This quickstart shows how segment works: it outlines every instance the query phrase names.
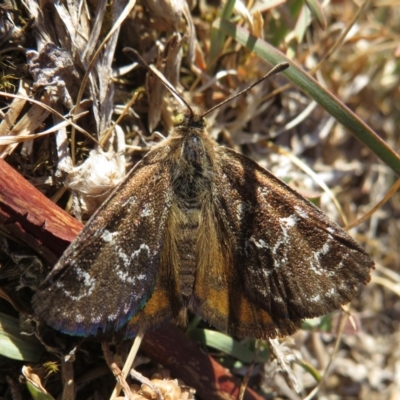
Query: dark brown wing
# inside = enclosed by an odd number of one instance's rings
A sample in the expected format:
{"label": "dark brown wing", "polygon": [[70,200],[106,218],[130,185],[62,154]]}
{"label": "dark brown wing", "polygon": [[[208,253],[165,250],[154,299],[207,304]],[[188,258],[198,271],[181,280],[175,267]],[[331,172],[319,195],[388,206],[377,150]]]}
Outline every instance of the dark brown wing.
{"label": "dark brown wing", "polygon": [[356,296],[358,284],[369,282],[373,262],[360,246],[342,229],[335,223],[331,221],[316,207],[267,171],[251,160],[229,149],[220,147],[216,149],[218,157],[216,181],[211,208],[218,225],[214,231],[218,243],[208,264],[200,269],[200,274],[196,279],[195,296],[195,308],[205,319],[237,336],[250,336],[262,338],[293,333],[303,319],[323,315],[336,309]]}
{"label": "dark brown wing", "polygon": [[[34,308],[38,315],[50,325],[68,334],[85,336],[117,331],[142,310],[153,294],[159,272],[160,255],[171,202],[170,169],[165,163],[157,161],[157,153],[150,154],[132,170],[127,178],[99,209],[88,222],[81,233],[66,251],[39,289],[34,298]],[[146,327],[151,327],[172,316],[171,304],[166,300],[159,304],[158,315],[147,314]]]}

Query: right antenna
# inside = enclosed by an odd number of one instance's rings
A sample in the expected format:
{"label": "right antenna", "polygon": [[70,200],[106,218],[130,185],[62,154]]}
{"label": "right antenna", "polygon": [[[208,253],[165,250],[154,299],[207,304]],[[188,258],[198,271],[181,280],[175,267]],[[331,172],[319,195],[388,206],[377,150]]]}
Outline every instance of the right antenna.
{"label": "right antenna", "polygon": [[229,102],[251,89],[258,84],[268,78],[287,69],[289,67],[289,63],[285,62],[281,62],[283,63],[280,63],[274,67],[267,73],[261,78],[254,83],[250,85],[250,86],[228,98],[216,105],[211,108],[201,115],[201,117],[204,117],[216,109],[225,104]]}

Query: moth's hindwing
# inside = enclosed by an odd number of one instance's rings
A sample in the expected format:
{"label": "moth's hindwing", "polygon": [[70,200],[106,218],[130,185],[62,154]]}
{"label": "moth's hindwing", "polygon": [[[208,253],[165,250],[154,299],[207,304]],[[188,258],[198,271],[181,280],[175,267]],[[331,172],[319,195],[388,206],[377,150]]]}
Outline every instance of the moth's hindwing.
{"label": "moth's hindwing", "polygon": [[[204,245],[199,248],[199,263],[196,273],[195,285],[192,306],[196,313],[218,329],[239,337],[249,337],[264,338],[276,336],[276,323],[268,312],[264,310],[251,299],[245,296],[242,276],[238,270],[239,263],[235,262],[234,238],[229,237],[230,232],[227,227],[218,204],[212,203],[201,223],[206,224],[202,229],[205,237],[198,241]],[[291,321],[287,320],[285,326],[285,331],[292,333],[298,328],[299,321]],[[239,266],[244,270],[249,264],[245,263]]]}
{"label": "moth's hindwing", "polygon": [[[125,180],[92,217],[77,238],[65,252],[39,289],[34,298],[34,307],[37,314],[51,326],[68,334],[85,336],[117,331],[141,310],[152,296],[156,284],[162,242],[171,202],[170,179],[170,170],[167,164],[162,162],[147,162],[152,157],[147,157],[133,169]],[[168,301],[160,304],[159,313],[171,314]],[[146,326],[151,327],[153,323],[150,315]],[[155,317],[154,325],[158,321],[159,317]]]}
{"label": "moth's hindwing", "polygon": [[216,188],[212,205],[214,220],[219,222],[214,235],[219,242],[213,255],[207,268],[198,269],[195,290],[195,308],[197,312],[216,326],[240,337],[249,336],[263,338],[292,334],[304,319],[326,314],[338,308],[356,296],[358,284],[369,282],[373,262],[360,246],[339,226],[325,217],[319,209],[270,173],[248,158],[226,148],[218,147],[216,151]]}

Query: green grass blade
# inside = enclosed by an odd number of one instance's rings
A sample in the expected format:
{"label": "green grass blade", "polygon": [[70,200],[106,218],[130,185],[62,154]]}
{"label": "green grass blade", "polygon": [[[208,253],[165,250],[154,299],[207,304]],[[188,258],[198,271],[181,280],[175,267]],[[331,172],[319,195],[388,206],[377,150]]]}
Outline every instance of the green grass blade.
{"label": "green grass blade", "polygon": [[44,349],[40,342],[33,336],[21,335],[20,332],[19,320],[6,314],[0,312],[0,355],[13,359],[22,361],[37,362],[39,361]]}
{"label": "green grass blade", "polygon": [[318,0],[305,0],[305,2],[315,17],[321,28],[325,30],[327,25],[325,16],[323,12],[322,6],[320,4]]}
{"label": "green grass blade", "polygon": [[[210,48],[209,63],[208,62],[209,68],[213,68],[216,60],[222,50],[225,39],[225,35],[221,34],[222,32],[218,29],[213,28],[212,26],[210,36],[210,44],[211,44]],[[235,0],[227,0],[221,12],[221,19],[228,19],[231,17],[235,4]]]}
{"label": "green grass blade", "polygon": [[394,171],[400,175],[400,157],[368,126],[344,104],[326,89],[321,86],[313,77],[303,70],[295,63],[278,50],[263,40],[255,37],[249,33],[246,29],[235,25],[225,20],[218,20],[214,22],[213,26],[234,39],[251,51],[270,64],[275,65],[281,62],[288,62],[291,67],[282,73],[294,84],[301,89],[318,103],[339,122],[344,126],[366,146]]}
{"label": "green grass blade", "polygon": [[[226,334],[216,331],[205,329],[193,329],[188,332],[188,336],[193,340],[195,340],[205,345],[221,351],[226,354],[231,356],[245,363],[251,363],[254,356],[254,350],[252,350]],[[263,350],[258,353],[258,355],[255,362],[266,362],[268,359],[268,350]]]}

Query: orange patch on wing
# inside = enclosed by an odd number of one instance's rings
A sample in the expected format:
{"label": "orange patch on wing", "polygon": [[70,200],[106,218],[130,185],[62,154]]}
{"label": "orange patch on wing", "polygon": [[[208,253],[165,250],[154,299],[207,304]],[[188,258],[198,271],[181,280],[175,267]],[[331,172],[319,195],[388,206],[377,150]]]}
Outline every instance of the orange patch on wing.
{"label": "orange patch on wing", "polygon": [[173,314],[173,309],[170,301],[170,297],[167,291],[163,290],[157,285],[151,297],[145,305],[143,309],[134,317],[128,322],[127,329],[133,332],[137,331],[139,326],[141,326],[145,329],[151,329],[172,318]]}
{"label": "orange patch on wing", "polygon": [[[210,282],[205,282],[201,286],[205,291],[196,286],[194,306],[195,311],[211,324],[217,328],[239,337],[257,337],[262,338],[272,336],[279,335],[279,329],[269,313],[261,308],[246,297],[238,282],[233,285],[227,284],[224,289],[220,288],[216,289],[210,287]],[[287,321],[288,325],[292,325],[291,321]]]}

